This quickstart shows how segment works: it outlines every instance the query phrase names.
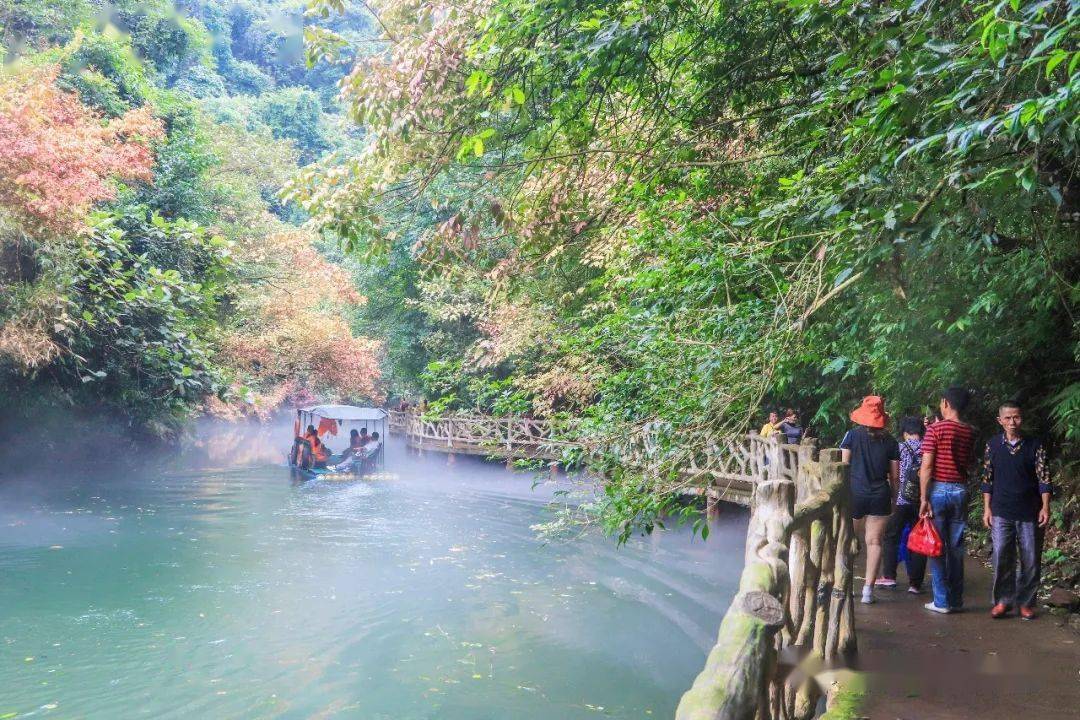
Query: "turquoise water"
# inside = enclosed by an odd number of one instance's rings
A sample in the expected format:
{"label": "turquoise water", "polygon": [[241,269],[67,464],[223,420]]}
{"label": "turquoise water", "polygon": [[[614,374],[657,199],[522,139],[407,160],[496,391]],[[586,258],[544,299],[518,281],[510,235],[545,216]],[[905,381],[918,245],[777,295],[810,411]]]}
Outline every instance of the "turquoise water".
{"label": "turquoise water", "polygon": [[391,441],[386,467],[396,478],[377,482],[292,482],[279,461],[290,432],[283,430],[222,430],[177,458],[122,472],[89,463],[75,470],[0,480],[0,718],[228,718],[515,719],[668,717],[700,666],[738,581],[745,519],[733,513],[704,544],[682,531],[663,532],[621,548],[594,531],[568,542],[544,543],[530,526],[551,519],[544,507],[555,487],[551,482],[531,490],[532,476],[468,458],[416,457]]}

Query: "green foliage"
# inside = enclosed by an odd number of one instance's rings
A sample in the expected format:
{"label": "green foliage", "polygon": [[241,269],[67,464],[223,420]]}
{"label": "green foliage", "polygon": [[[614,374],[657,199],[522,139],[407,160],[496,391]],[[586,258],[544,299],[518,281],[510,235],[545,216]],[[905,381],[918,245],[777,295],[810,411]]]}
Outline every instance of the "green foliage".
{"label": "green foliage", "polygon": [[156,158],[153,183],[137,188],[124,202],[144,208],[171,220],[182,218],[208,224],[211,219],[211,189],[208,182],[208,172],[218,161],[210,148],[207,124],[198,108],[190,100],[178,95],[163,96],[157,107],[158,113],[166,125],[167,139],[156,147]]}
{"label": "green foliage", "polygon": [[50,44],[62,44],[71,39],[75,28],[90,18],[94,11],[92,3],[87,0],[0,0],[0,53],[6,51],[13,55],[22,53],[26,44],[38,48]]}
{"label": "green foliage", "polygon": [[434,398],[429,405],[429,412],[434,415],[453,410],[465,410],[502,417],[520,415],[531,411],[532,399],[528,394],[516,388],[513,379],[508,377],[498,379],[487,373],[471,374],[464,371],[461,360],[439,360],[430,362],[419,375],[419,389],[424,396]]}
{"label": "green foliage", "polygon": [[[71,354],[62,363],[74,396],[89,396],[97,401],[120,407],[145,422],[165,408],[170,416],[181,418],[191,402],[224,389],[218,369],[212,363],[208,342],[217,299],[226,268],[222,244],[191,224],[172,225],[156,216],[149,221],[103,215],[94,221],[91,232],[80,244],[72,263],[64,294],[74,321],[67,344]],[[156,266],[146,253],[138,254],[138,239],[144,241],[151,235],[175,248],[175,252],[198,255],[207,265],[198,276]],[[127,234],[118,225],[145,222],[141,239]]]}
{"label": "green foliage", "polygon": [[0,363],[7,392],[14,394],[60,396],[70,405],[120,411],[137,428],[155,427],[158,434],[174,433],[194,402],[225,390],[221,368],[213,362],[212,349],[219,299],[231,279],[226,243],[190,222],[169,223],[160,217],[143,214],[100,213],[91,218],[86,231],[74,238],[33,244],[25,249],[22,263],[28,271],[6,279],[6,299],[0,305],[5,331],[17,328],[6,323],[15,316],[26,326],[24,343],[35,341],[29,323],[46,311],[53,317],[44,338],[58,350],[29,376],[8,364]]}
{"label": "green foliage", "polygon": [[[134,53],[129,39],[125,37],[109,37],[96,33],[80,34],[59,52],[62,71],[60,86],[78,93],[83,103],[95,108],[110,117],[118,117],[131,108],[141,106],[153,98],[155,90],[147,78],[143,67]],[[45,55],[51,60],[58,53],[54,51]]]}
{"label": "green foliage", "polygon": [[159,0],[155,2],[121,2],[116,4],[116,19],[121,29],[130,34],[131,42],[138,55],[170,83],[187,67],[208,61],[211,39],[205,27],[198,21],[181,15],[169,0]]}
{"label": "green foliage", "polygon": [[383,373],[391,396],[412,396],[419,392],[419,380],[429,361],[429,353],[421,341],[430,334],[429,319],[415,303],[419,296],[418,281],[419,269],[413,260],[407,243],[398,242],[388,254],[385,262],[357,263],[354,276],[358,291],[366,298],[366,302],[357,307],[354,327],[382,341],[384,354]]}
{"label": "green foliage", "polygon": [[[365,250],[409,235],[421,274],[419,306],[428,315],[429,393],[445,393],[460,407],[476,402],[470,386],[480,376],[527,391],[539,410],[571,409],[599,438],[632,435],[647,422],[661,436],[658,466],[635,473],[608,459],[607,526],[623,536],[670,513],[677,469],[702,446],[750,428],[767,402],[798,406],[826,442],[838,437],[862,394],[883,393],[894,416],[933,405],[942,386],[959,382],[978,390],[973,420],[988,431],[997,401],[1017,396],[1029,407],[1033,430],[1053,433],[1066,457],[1074,453],[1080,347],[1077,223],[1080,219],[1080,12],[1065,0],[999,2],[766,0],[714,4],[496,1],[479,11],[463,3],[433,18],[417,19],[414,4],[389,0],[375,4],[391,42],[384,61],[375,58],[344,87],[353,116],[366,123],[373,141],[347,170],[304,175],[294,195],[325,227]],[[431,205],[438,214],[407,221],[410,210]],[[452,71],[433,75],[432,64],[451,64]]]}
{"label": "green foliage", "polygon": [[173,86],[173,90],[199,99],[217,97],[227,94],[224,80],[212,69],[200,64],[196,64],[185,69],[179,74]]}
{"label": "green foliage", "polygon": [[291,87],[261,94],[254,107],[258,116],[271,130],[275,139],[292,139],[300,153],[300,164],[306,164],[321,156],[332,147],[327,137],[326,123],[321,102],[317,94],[310,90],[298,87]]}

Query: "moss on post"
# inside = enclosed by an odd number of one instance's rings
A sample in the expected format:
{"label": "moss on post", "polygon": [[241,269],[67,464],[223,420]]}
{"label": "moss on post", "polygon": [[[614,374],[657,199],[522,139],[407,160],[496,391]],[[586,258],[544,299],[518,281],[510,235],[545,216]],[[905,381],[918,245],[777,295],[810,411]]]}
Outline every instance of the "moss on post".
{"label": "moss on post", "polygon": [[741,610],[741,597],[737,597],[721,624],[717,642],[708,656],[705,667],[679,703],[675,716],[677,720],[747,720],[754,717],[767,682],[765,675],[771,661],[770,656],[775,627]]}
{"label": "moss on post", "polygon": [[[746,564],[740,578],[739,592],[722,621],[717,642],[707,658],[706,666],[680,701],[676,714],[677,720],[807,720],[813,716],[821,691],[811,677],[816,667],[855,645],[852,605],[852,527],[848,514],[847,466],[839,462],[839,454],[831,450],[821,452],[817,461],[810,445],[786,453],[775,439],[754,440],[750,444],[755,456],[748,464],[758,472],[746,545]],[[777,651],[795,645],[809,652],[809,664],[800,662],[798,671],[785,678],[776,677]]]}

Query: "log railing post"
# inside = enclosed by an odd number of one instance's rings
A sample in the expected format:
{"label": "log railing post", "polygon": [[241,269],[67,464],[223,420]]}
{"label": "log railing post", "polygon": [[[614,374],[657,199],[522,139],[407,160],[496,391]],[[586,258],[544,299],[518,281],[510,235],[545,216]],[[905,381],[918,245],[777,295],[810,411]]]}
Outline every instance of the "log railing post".
{"label": "log railing post", "polygon": [[[676,720],[810,720],[814,715],[822,692],[812,676],[816,669],[855,649],[852,559],[855,551],[848,502],[848,467],[840,461],[838,451],[824,450],[816,457],[813,445],[784,446],[777,439],[748,438],[749,452],[745,467],[753,475],[753,501],[747,533],[746,560],[738,592],[722,622],[717,640],[704,668],[679,703]],[[773,608],[768,622],[747,610],[747,606]],[[778,673],[778,660],[792,666]]]}

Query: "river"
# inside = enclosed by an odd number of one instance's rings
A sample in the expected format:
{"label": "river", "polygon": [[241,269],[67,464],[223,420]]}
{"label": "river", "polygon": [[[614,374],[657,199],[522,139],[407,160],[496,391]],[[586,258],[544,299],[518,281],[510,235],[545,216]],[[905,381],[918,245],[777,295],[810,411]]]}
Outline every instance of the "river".
{"label": "river", "polygon": [[290,429],[207,425],[182,453],[119,471],[102,463],[0,480],[0,718],[314,718],[490,720],[671,717],[679,697],[696,675],[739,580],[746,518],[734,509],[714,525],[707,543],[678,528],[635,539],[623,548],[594,530],[570,541],[544,541],[532,527],[551,519],[547,504],[562,480],[533,485],[534,476],[468,457],[417,456],[391,438],[385,468],[393,477],[375,482],[293,482],[281,461]]}

